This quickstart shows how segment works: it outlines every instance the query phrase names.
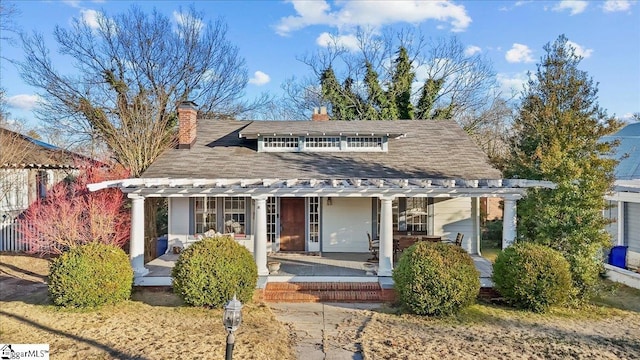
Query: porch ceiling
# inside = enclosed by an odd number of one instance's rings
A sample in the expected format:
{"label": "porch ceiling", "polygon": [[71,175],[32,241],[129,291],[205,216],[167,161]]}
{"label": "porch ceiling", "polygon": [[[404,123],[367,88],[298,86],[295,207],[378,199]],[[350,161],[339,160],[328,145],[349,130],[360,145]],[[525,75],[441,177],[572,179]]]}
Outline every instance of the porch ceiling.
{"label": "porch ceiling", "polygon": [[534,187],[551,188],[555,186],[552,182],[515,179],[483,180],[440,179],[416,179],[412,178],[400,179],[238,179],[196,179],[138,178],[107,181],[88,185],[89,191],[95,191],[106,188],[118,188],[127,193],[150,197],[173,197],[206,195],[225,196],[270,196],[297,197],[320,196],[345,197],[407,196],[428,197],[500,197],[518,199],[526,193],[526,188]]}

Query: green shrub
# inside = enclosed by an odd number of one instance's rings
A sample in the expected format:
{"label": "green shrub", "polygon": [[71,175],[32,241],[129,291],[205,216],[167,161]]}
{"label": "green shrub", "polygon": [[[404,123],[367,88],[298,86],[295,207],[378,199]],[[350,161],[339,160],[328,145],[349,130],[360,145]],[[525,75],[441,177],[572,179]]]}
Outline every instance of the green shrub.
{"label": "green shrub", "polygon": [[566,304],[573,292],[572,279],[569,264],[562,254],[557,251],[542,245],[526,242],[521,242],[507,248],[499,254],[494,264],[492,276],[495,288],[504,298],[507,302],[513,306],[537,312],[545,312],[550,306]]}
{"label": "green shrub", "polygon": [[401,257],[396,268],[393,273],[393,278],[400,303],[406,309],[418,315],[445,315],[454,313],[464,307],[473,303],[478,295],[480,287],[479,275],[469,254],[459,247],[441,243],[420,242],[407,249]]}
{"label": "green shrub", "polygon": [[128,257],[123,250],[117,247],[96,242],[72,248],[51,262],[48,289],[49,297],[55,305],[70,307],[93,307],[108,304],[113,304],[130,298],[133,280],[133,272]]}
{"label": "green shrub", "polygon": [[218,308],[223,307],[235,294],[240,301],[244,303],[251,301],[257,284],[257,268],[252,255],[247,249],[228,236],[219,236],[201,240],[182,251],[172,272],[174,292],[183,299],[185,303],[194,306],[208,306]]}

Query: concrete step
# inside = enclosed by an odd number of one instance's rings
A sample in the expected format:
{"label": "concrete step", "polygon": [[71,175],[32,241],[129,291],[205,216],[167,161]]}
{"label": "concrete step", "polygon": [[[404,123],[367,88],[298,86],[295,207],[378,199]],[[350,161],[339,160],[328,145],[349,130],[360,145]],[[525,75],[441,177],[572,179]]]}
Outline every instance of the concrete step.
{"label": "concrete step", "polygon": [[382,289],[378,283],[366,282],[362,283],[358,282],[304,282],[286,283],[267,283],[263,293],[263,299],[268,302],[374,302],[390,302],[395,300],[395,291]]}

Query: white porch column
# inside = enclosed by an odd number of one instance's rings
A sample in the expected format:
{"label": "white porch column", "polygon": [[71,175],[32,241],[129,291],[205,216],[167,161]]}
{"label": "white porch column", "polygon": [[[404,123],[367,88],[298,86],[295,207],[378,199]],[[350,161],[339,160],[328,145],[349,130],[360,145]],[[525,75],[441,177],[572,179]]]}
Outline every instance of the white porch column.
{"label": "white porch column", "polygon": [[254,258],[256,263],[259,276],[265,276],[270,275],[267,266],[267,219],[266,196],[259,196],[254,198],[255,202],[256,225],[255,229],[254,250]]}
{"label": "white porch column", "polygon": [[473,227],[471,236],[465,247],[464,240],[463,245],[469,254],[476,254],[480,255],[480,242],[481,238],[480,229],[480,202],[478,197],[471,197],[471,213],[472,227]]}
{"label": "white porch column", "polygon": [[144,197],[134,194],[129,194],[128,196],[132,201],[131,218],[130,253],[130,260],[134,273],[135,277],[141,277],[149,273],[148,269],[144,267],[144,255],[145,251],[144,232]]}
{"label": "white porch column", "polygon": [[616,222],[617,230],[616,234],[617,238],[616,241],[616,245],[621,246],[619,245],[624,245],[624,239],[625,233],[624,235],[625,221],[625,214],[624,210],[625,202],[621,201],[617,201],[617,218]]}
{"label": "white porch column", "polygon": [[392,207],[392,201],[395,197],[387,197],[385,196],[380,198],[381,200],[381,214],[379,254],[379,259],[378,276],[392,276],[393,262],[393,230]]}
{"label": "white porch column", "polygon": [[503,226],[502,249],[504,249],[513,244],[516,238],[516,224],[517,220],[516,205],[516,199],[510,198],[504,198]]}

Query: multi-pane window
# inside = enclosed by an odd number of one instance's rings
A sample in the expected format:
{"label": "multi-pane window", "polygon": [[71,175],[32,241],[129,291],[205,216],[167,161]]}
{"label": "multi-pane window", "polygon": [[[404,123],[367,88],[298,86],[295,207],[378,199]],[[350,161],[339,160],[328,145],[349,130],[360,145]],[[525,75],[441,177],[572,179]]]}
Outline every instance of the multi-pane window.
{"label": "multi-pane window", "polygon": [[282,149],[293,150],[298,149],[298,143],[299,141],[298,137],[263,137],[263,147],[267,148],[276,149]]}
{"label": "multi-pane window", "polygon": [[335,137],[327,136],[320,137],[306,137],[305,144],[305,148],[324,149],[340,149],[340,137],[334,136]]}
{"label": "multi-pane window", "polygon": [[426,232],[428,228],[428,209],[427,198],[421,197],[414,197],[412,198],[406,198],[406,209],[404,213],[406,222],[407,231]]}
{"label": "multi-pane window", "polygon": [[246,224],[245,219],[246,199],[243,197],[225,197],[224,200],[224,225],[226,233],[237,233],[244,234]]}
{"label": "multi-pane window", "polygon": [[347,148],[373,149],[382,149],[382,145],[383,141],[382,137],[347,137]]}
{"label": "multi-pane window", "polygon": [[195,198],[195,234],[201,234],[209,230],[217,231],[216,220],[216,198],[198,197],[200,198]]}
{"label": "multi-pane window", "polygon": [[268,197],[266,202],[267,218],[267,241],[274,243],[276,240],[277,213],[276,212],[276,197]]}
{"label": "multi-pane window", "polygon": [[309,217],[308,221],[309,225],[309,241],[313,243],[319,242],[319,206],[320,208],[319,201],[319,197],[312,197],[308,199],[309,210],[308,213]]}

